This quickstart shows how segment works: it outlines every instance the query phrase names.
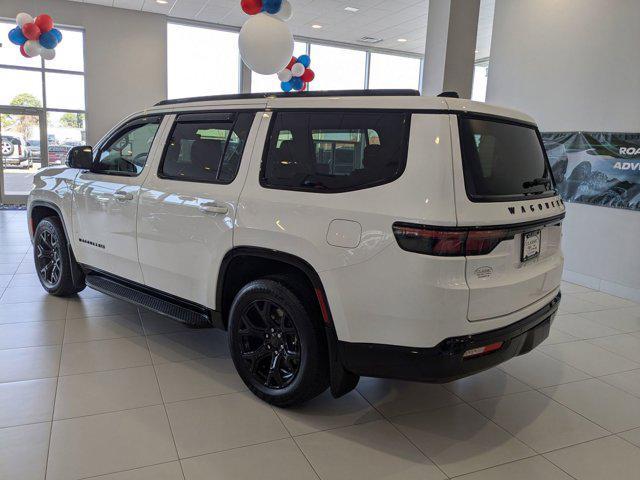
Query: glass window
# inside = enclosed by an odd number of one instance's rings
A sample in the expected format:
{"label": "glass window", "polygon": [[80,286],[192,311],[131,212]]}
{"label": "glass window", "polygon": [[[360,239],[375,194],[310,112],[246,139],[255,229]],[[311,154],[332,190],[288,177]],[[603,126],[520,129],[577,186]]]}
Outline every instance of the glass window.
{"label": "glass window", "polygon": [[56,49],[56,55],[54,59],[50,61],[45,61],[45,68],[50,69],[73,71],[80,72],[84,71],[84,37],[83,32],[75,30],[60,29],[63,36],[63,42]]}
{"label": "glass window", "polygon": [[[61,112],[49,111],[47,114],[48,152],[50,165],[62,164],[66,161],[67,153],[72,147],[86,145],[85,114],[81,112]],[[38,146],[40,142],[37,140]]]}
{"label": "glass window", "polygon": [[183,115],[179,117],[173,129],[161,168],[161,172],[164,177],[181,180],[217,183],[231,183],[236,177],[248,135],[254,118],[254,114],[248,113],[241,113],[235,118],[230,114],[214,114],[208,119],[199,114],[191,115]]}
{"label": "glass window", "polygon": [[472,200],[505,199],[505,197],[520,198],[530,195],[540,195],[549,192],[553,186],[542,145],[535,128],[524,125],[482,119],[459,117],[460,132],[465,182],[467,193]]}
{"label": "glass window", "polygon": [[21,70],[16,70],[5,68],[0,68],[0,105],[26,106],[33,107],[42,107],[42,75],[39,71]]}
{"label": "glass window", "polygon": [[363,89],[364,87],[366,64],[366,53],[362,51],[339,48],[313,44],[311,47],[312,70],[316,73],[316,78],[309,85],[310,90],[320,91],[325,90]]}
{"label": "glass window", "polygon": [[84,110],[85,106],[84,79],[83,75],[56,73],[51,73],[47,72],[45,76],[47,99],[47,106],[50,108],[76,110]]}
{"label": "glass window", "polygon": [[143,170],[160,123],[160,118],[155,118],[149,123],[135,122],[114,135],[101,149],[93,169],[96,173],[115,174],[138,176]]}
{"label": "glass window", "polygon": [[[0,22],[0,42],[2,46],[0,49],[0,64],[30,67],[39,68],[41,64],[40,57],[26,58],[21,54],[18,46],[10,42],[8,38],[8,35],[11,30],[16,27],[15,22]],[[0,80],[0,85],[4,88],[4,83]]]}
{"label": "glass window", "polygon": [[[168,98],[178,98],[209,95],[238,93],[239,85],[239,61],[238,33],[199,27],[169,23],[167,27],[168,63]],[[197,45],[204,48],[193,48]]]}
{"label": "glass window", "polygon": [[403,113],[382,113],[320,112],[315,113],[295,112],[282,112],[277,114],[269,143],[268,153],[261,180],[262,185],[278,188],[305,190],[327,193],[351,190],[386,183],[398,177],[404,169],[406,158],[408,115]]}
{"label": "glass window", "polygon": [[[263,75],[252,72],[251,89],[252,92],[281,92],[280,80],[278,79],[277,75]],[[308,44],[300,42],[295,42],[293,56],[299,57],[301,55],[306,54]],[[311,67],[313,70],[313,63]]]}
{"label": "glass window", "polygon": [[472,100],[477,101],[484,102],[486,98],[486,94],[488,78],[488,73],[489,61],[485,62],[479,63],[474,66],[474,72],[472,90]]}
{"label": "glass window", "polygon": [[421,63],[420,59],[394,55],[371,53],[370,66],[369,89],[419,89],[421,70]]}

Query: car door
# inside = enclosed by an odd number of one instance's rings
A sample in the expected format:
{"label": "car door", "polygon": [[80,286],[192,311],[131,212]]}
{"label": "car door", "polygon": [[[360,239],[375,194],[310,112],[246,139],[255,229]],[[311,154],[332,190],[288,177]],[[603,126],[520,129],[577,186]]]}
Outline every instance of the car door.
{"label": "car door", "polygon": [[216,283],[221,261],[233,243],[233,231],[238,199],[245,180],[252,147],[261,116],[254,111],[244,112],[188,113],[170,117],[173,124],[158,168],[151,172],[145,182],[140,197],[138,216],[138,246],[140,262],[146,285],[153,288],[214,309]]}
{"label": "car door", "polygon": [[158,135],[162,120],[162,116],[150,116],[131,120],[119,128],[96,148],[93,168],[89,171],[83,171],[77,176],[74,191],[73,226],[75,241],[74,251],[79,262],[138,283],[144,283],[139,265],[136,236],[138,200],[141,186],[148,173],[148,165],[158,149],[155,140]]}

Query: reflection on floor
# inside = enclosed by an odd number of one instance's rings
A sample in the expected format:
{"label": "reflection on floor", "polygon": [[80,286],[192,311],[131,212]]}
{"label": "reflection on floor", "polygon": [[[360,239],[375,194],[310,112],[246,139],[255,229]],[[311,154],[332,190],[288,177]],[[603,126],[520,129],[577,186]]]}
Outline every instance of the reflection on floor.
{"label": "reflection on floor", "polygon": [[640,304],[565,283],[562,310],[546,343],[531,353],[476,376],[445,385],[435,385],[363,379],[357,390],[337,401],[326,395],[298,410],[275,410],[247,393],[229,361],[224,332],[191,329],[89,290],[68,301],[45,295],[34,273],[23,211],[1,211],[0,216],[0,479],[77,479],[95,477],[114,480],[239,479],[434,479],[462,476],[466,479],[637,479],[640,466]]}

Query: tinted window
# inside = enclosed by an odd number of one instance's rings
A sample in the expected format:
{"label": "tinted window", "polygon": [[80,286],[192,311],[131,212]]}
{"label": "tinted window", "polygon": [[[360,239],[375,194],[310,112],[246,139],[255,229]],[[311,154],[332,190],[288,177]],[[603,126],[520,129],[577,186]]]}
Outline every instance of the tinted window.
{"label": "tinted window", "polygon": [[93,169],[97,173],[130,175],[135,176],[141,173],[147,161],[149,152],[160,124],[160,118],[155,117],[148,122],[137,121],[121,130],[108,140],[100,150]]}
{"label": "tinted window", "polygon": [[459,117],[460,132],[465,182],[467,193],[472,200],[486,200],[524,197],[530,195],[540,195],[550,192],[553,188],[550,172],[539,137],[535,128],[524,125],[481,119]]}
{"label": "tinted window", "polygon": [[228,119],[220,119],[220,115],[212,116],[210,120],[201,115],[186,115],[179,117],[174,126],[161,168],[162,177],[203,182],[230,183],[235,179],[254,116],[251,112],[237,115],[235,119],[232,115],[224,114]]}
{"label": "tinted window", "polygon": [[281,112],[276,114],[263,169],[261,182],[264,186],[325,192],[336,192],[378,185],[394,180],[401,174],[405,166],[409,115],[402,113],[310,112]]}

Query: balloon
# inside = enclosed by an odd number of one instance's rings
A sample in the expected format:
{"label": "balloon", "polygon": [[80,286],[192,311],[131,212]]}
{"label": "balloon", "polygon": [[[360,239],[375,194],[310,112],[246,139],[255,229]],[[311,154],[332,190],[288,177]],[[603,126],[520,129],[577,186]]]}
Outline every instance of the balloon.
{"label": "balloon", "polygon": [[291,4],[288,0],[283,0],[281,6],[280,10],[276,15],[276,16],[284,21],[288,21],[292,18],[293,14],[293,12]]}
{"label": "balloon", "polygon": [[283,0],[263,0],[263,11],[264,11],[269,14],[275,15],[276,14],[280,11],[282,6]]}
{"label": "balloon", "polygon": [[306,83],[313,81],[315,77],[315,74],[313,70],[307,68],[304,73],[301,77],[302,80]]}
{"label": "balloon", "polygon": [[24,45],[24,44],[27,40],[28,39],[24,36],[20,27],[16,27],[10,31],[8,36],[10,41],[14,44],[17,45]]}
{"label": "balloon", "polygon": [[57,46],[58,42],[56,35],[53,32],[49,31],[41,34],[39,40],[42,47],[46,49],[53,49]]}
{"label": "balloon", "polygon": [[49,61],[54,59],[56,54],[54,49],[51,49],[43,48],[41,54],[40,52],[41,57],[45,60],[49,60]]}
{"label": "balloon", "polygon": [[290,82],[294,90],[300,90],[304,84],[303,80],[299,77],[293,77]]}
{"label": "balloon", "polygon": [[54,23],[52,19],[48,14],[42,14],[37,16],[34,22],[40,29],[41,32],[46,32],[50,31],[53,27]]}
{"label": "balloon", "polygon": [[242,0],[241,3],[242,10],[249,15],[255,15],[261,12],[263,7],[263,3],[262,0]]}
{"label": "balloon", "polygon": [[305,70],[305,67],[300,63],[295,63],[291,69],[292,75],[295,77],[300,77],[304,74]]}
{"label": "balloon", "polygon": [[21,53],[23,57],[30,58],[25,51],[24,45],[21,45],[20,48],[20,53]]}
{"label": "balloon", "polygon": [[298,91],[301,91],[302,92],[307,90],[308,84],[306,83],[304,83],[302,88]]}
{"label": "balloon", "polygon": [[288,64],[287,63],[286,69],[287,69],[291,70],[292,66],[297,63],[297,58],[294,56],[293,56]]}
{"label": "balloon", "polygon": [[42,48],[37,40],[28,40],[24,45],[23,47],[25,52],[28,57],[34,57],[40,55]]}
{"label": "balloon", "polygon": [[311,61],[310,56],[305,54],[298,57],[298,62],[302,64],[305,68],[308,68],[310,65]]}
{"label": "balloon", "polygon": [[34,20],[32,16],[28,14],[23,12],[24,13],[19,13],[16,17],[16,23],[21,29],[25,24],[32,23],[33,23]]}
{"label": "balloon", "polygon": [[51,31],[56,37],[56,38],[59,44],[61,42],[63,37],[61,32],[57,28],[53,28]]}
{"label": "balloon", "polygon": [[262,13],[249,18],[244,24],[239,34],[239,50],[244,63],[254,72],[265,75],[274,74],[284,69],[292,55],[294,47],[293,37],[287,25],[281,19]]}
{"label": "balloon", "polygon": [[285,92],[290,92],[293,88],[293,87],[290,81],[286,81],[288,82],[281,82],[281,89]]}
{"label": "balloon", "polygon": [[38,26],[34,23],[27,23],[22,26],[22,31],[25,37],[29,40],[38,40],[40,36],[41,32]]}
{"label": "balloon", "polygon": [[278,73],[278,77],[281,82],[287,82],[291,80],[292,76],[292,72],[288,69],[285,69]]}

